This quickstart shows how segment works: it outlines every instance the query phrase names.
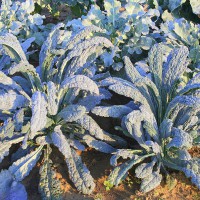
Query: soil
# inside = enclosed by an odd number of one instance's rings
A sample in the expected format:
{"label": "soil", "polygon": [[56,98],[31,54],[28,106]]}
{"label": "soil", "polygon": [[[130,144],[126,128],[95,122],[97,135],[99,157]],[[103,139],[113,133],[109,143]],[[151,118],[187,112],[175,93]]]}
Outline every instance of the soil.
{"label": "soil", "polygon": [[[125,181],[117,187],[114,188],[107,192],[104,184],[103,184],[111,170],[112,169],[109,163],[110,155],[102,153],[89,149],[84,152],[78,152],[81,156],[85,164],[86,164],[95,180],[96,186],[95,191],[89,196],[78,193],[72,183],[69,179],[66,165],[64,161],[64,158],[56,148],[53,149],[54,153],[52,158],[51,158],[56,165],[57,176],[56,178],[60,180],[62,189],[64,194],[64,200],[130,200],[169,200],[173,199],[182,200],[200,200],[200,194],[199,190],[195,186],[191,184],[190,180],[185,177],[183,173],[179,172],[170,172],[170,176],[173,180],[170,185],[166,180],[166,178],[164,178],[160,186],[148,193],[144,194],[139,191],[140,181],[134,177],[134,173],[135,172],[131,171]],[[40,162],[35,168],[34,168],[30,174],[23,182],[28,192],[29,200],[41,200],[40,195],[38,192],[39,174],[39,170]],[[199,148],[194,148],[192,153],[194,152],[195,156],[200,157]]]}

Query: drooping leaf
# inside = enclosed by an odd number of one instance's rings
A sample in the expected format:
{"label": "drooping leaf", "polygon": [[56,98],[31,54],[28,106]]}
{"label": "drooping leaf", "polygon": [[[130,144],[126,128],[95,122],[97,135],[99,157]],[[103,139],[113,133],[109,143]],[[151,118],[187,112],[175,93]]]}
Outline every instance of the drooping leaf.
{"label": "drooping leaf", "polygon": [[86,166],[82,163],[80,156],[78,156],[74,150],[70,148],[70,146],[67,140],[63,134],[62,133],[59,126],[58,127],[57,126],[52,134],[52,140],[55,146],[57,146],[64,156],[65,156],[67,165],[68,167],[69,174],[71,179],[75,185],[78,191],[80,191],[84,194],[90,194],[93,190],[95,186],[92,176],[91,176],[89,171]]}
{"label": "drooping leaf", "polygon": [[143,163],[141,164],[135,169],[136,177],[139,178],[143,179],[147,177],[151,174],[152,174],[153,170],[153,167],[155,163],[155,161],[150,162],[152,163]]}
{"label": "drooping leaf", "polygon": [[199,168],[200,164],[200,159],[198,158],[194,158],[189,161],[188,162],[185,168],[183,168],[183,171],[188,178],[192,177],[190,178],[193,178],[191,180],[193,184],[195,184],[200,190],[200,166]]}
{"label": "drooping leaf", "polygon": [[85,114],[86,110],[84,106],[76,105],[69,105],[58,113],[58,117],[62,118],[63,119],[65,120],[63,121],[70,122],[77,121],[79,119]]}
{"label": "drooping leaf", "polygon": [[150,155],[145,155],[147,156],[139,157],[137,156],[130,160],[114,168],[114,169],[110,174],[108,178],[108,181],[111,185],[116,186],[122,181],[126,178],[127,174],[127,173],[132,167],[138,163],[139,163],[145,159],[145,158],[149,156]]}
{"label": "drooping leaf", "polygon": [[191,136],[186,132],[185,132],[182,130],[177,128],[173,128],[172,130],[173,138],[167,145],[166,147],[168,148],[172,147],[183,148],[191,148],[192,146],[193,140],[192,136]]}
{"label": "drooping leaf", "polygon": [[35,165],[39,159],[41,155],[42,152],[41,151],[43,147],[44,146],[41,146],[34,151],[24,157],[21,158],[15,162],[9,167],[9,171],[14,177],[16,181],[20,181],[24,179],[30,172]]}
{"label": "drooping leaf", "polygon": [[83,138],[83,139],[89,147],[93,148],[101,152],[106,153],[112,153],[117,150],[108,144],[104,142],[96,140],[96,139],[89,135],[85,135]]}
{"label": "drooping leaf", "polygon": [[9,154],[9,150],[13,143],[14,144],[21,142],[23,139],[22,137],[14,139],[13,139],[9,141],[10,140],[6,141],[6,140],[2,142],[0,142],[0,164],[6,155],[7,156]]}
{"label": "drooping leaf", "polygon": [[64,80],[61,84],[61,88],[63,89],[72,88],[77,88],[83,90],[90,91],[92,93],[99,94],[99,90],[97,85],[89,78],[83,75],[78,75],[70,77],[69,77]]}
{"label": "drooping leaf", "polygon": [[4,36],[0,36],[0,44],[3,45],[4,48],[7,54],[8,55],[13,59],[17,61],[18,62],[22,60],[22,61],[26,61],[26,57],[24,51],[23,51],[21,46],[19,42],[16,37],[17,36],[15,36],[11,34],[8,33]]}
{"label": "drooping leaf", "polygon": [[92,108],[92,113],[97,115],[100,116],[105,117],[120,118],[124,116],[125,115],[129,114],[132,110],[131,108],[123,105],[116,105],[114,106],[98,106],[93,109]]}
{"label": "drooping leaf", "polygon": [[87,115],[83,115],[81,118],[76,121],[79,124],[93,136],[99,139],[104,140],[104,138],[105,136],[103,131],[99,126],[91,117]]}
{"label": "drooping leaf", "polygon": [[149,176],[142,180],[141,186],[140,189],[142,192],[148,192],[160,185],[162,179],[162,175],[160,174],[158,173],[160,172],[153,172],[153,173],[149,175]]}
{"label": "drooping leaf", "polygon": [[61,185],[60,181],[56,178],[56,173],[54,169],[53,170],[53,165],[52,160],[49,159],[49,151],[48,148],[45,152],[45,159],[43,164],[40,168],[40,178],[39,187],[39,191],[43,200],[52,200],[50,199],[58,200],[62,200],[63,198],[62,194]]}
{"label": "drooping leaf", "polygon": [[15,92],[11,90],[7,91],[9,92],[0,91],[0,109],[3,110],[15,110],[15,109],[23,107],[27,103],[27,99],[22,95],[20,95]]}

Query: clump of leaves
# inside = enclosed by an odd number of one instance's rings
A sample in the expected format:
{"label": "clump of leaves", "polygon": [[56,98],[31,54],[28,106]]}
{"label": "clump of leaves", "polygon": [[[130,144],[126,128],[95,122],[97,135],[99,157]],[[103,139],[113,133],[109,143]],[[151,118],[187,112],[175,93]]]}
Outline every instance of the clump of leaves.
{"label": "clump of leaves", "polygon": [[41,46],[46,39],[50,31],[48,27],[43,25],[43,19],[46,17],[39,14],[31,14],[33,13],[35,8],[33,0],[26,0],[25,2],[6,0],[2,0],[2,2],[0,12],[0,28],[1,30],[0,35],[2,35],[6,33],[11,33],[18,37],[19,42],[23,42],[27,39],[33,37],[35,38],[35,43],[40,46]]}
{"label": "clump of leaves", "polygon": [[[113,65],[114,70],[119,70],[123,67],[122,57],[128,53],[129,55],[136,54],[141,54],[145,50],[149,50],[155,42],[157,32],[159,29],[156,25],[156,21],[160,14],[158,10],[154,9],[145,10],[145,7],[139,3],[145,1],[130,1],[122,6],[121,2],[117,0],[109,0],[104,2],[104,10],[102,11],[98,5],[92,5],[89,11],[86,16],[82,16],[82,19],[73,20],[69,24],[76,30],[78,27],[94,25],[106,30],[107,35],[115,46],[119,48],[121,51],[111,55],[112,57],[116,56],[115,61],[117,62],[110,61],[105,64],[109,65]],[[105,52],[105,57],[107,57],[109,53]]]}
{"label": "clump of leaves", "polygon": [[[167,168],[183,171],[199,189],[200,187],[200,159],[191,157],[188,151],[191,147],[199,145],[200,131],[200,125],[199,121],[200,115],[200,73],[196,74],[185,86],[181,80],[183,75],[186,71],[189,62],[188,59],[189,52],[187,48],[183,46],[173,49],[167,58],[166,62],[163,61],[163,46],[160,44],[154,46],[149,53],[148,58],[148,63],[150,74],[142,76],[131,63],[128,57],[124,57],[125,68],[129,81],[114,77],[106,79],[100,82],[101,85],[116,93],[132,99],[130,103],[126,105],[100,106],[95,107],[92,111],[95,114],[104,117],[112,117],[121,119],[121,127],[115,127],[119,130],[122,130],[125,135],[137,141],[142,149],[135,149],[134,146],[129,149],[119,149],[112,157],[110,161],[111,165],[115,166],[114,170],[110,174],[106,183],[107,186],[113,186],[117,185],[126,178],[128,172],[134,165],[138,165],[135,170],[136,177],[142,179],[140,190],[143,192],[147,192],[153,189],[159,185],[162,179],[161,170],[167,173]],[[121,164],[118,164],[117,161],[121,157],[128,160]]]}
{"label": "clump of leaves", "polygon": [[95,82],[86,76],[82,75],[82,71],[84,63],[91,59],[91,54],[93,54],[92,59],[97,55],[93,53],[113,46],[108,39],[101,37],[86,38],[90,32],[100,31],[98,27],[88,27],[70,39],[64,49],[57,49],[58,42],[62,37],[64,24],[58,24],[52,31],[40,51],[39,65],[36,69],[29,63],[16,37],[10,34],[0,37],[0,43],[3,47],[5,53],[12,58],[12,65],[4,72],[0,71],[0,117],[3,122],[0,132],[0,163],[9,153],[10,147],[14,144],[21,143],[20,147],[12,157],[13,163],[8,169],[0,171],[0,194],[1,198],[16,199],[27,199],[27,194],[24,187],[20,182],[29,174],[43,154],[44,155],[42,165],[40,169],[40,179],[39,190],[43,199],[62,199],[59,181],[55,177],[55,172],[52,161],[49,157],[52,151],[51,147],[54,146],[64,155],[68,169],[69,175],[77,190],[85,194],[89,194],[93,191],[95,184],[91,175],[85,164],[81,162],[81,158],[76,152],[77,149],[83,151],[86,145],[102,152],[110,153],[116,150],[111,144],[115,146],[119,142],[124,145],[125,143],[121,138],[113,136],[103,131],[93,119],[88,114],[91,109],[106,97],[98,88]]}
{"label": "clump of leaves", "polygon": [[80,16],[85,13],[86,13],[90,6],[93,2],[93,0],[38,0],[40,1],[35,0],[35,3],[42,8],[47,8],[51,14],[55,17],[56,17],[60,15],[59,6],[64,5],[65,5],[70,8],[75,16]]}
{"label": "clump of leaves", "polygon": [[200,2],[197,0],[164,0],[148,0],[148,3],[150,3],[150,5],[154,5],[156,8],[164,10],[168,9],[174,16],[176,16],[180,17],[180,14],[182,14],[187,11],[186,15],[192,15],[191,18],[196,15],[200,15]]}
{"label": "clump of leaves", "polygon": [[165,18],[166,22],[162,24],[161,25],[161,29],[160,29],[164,34],[164,36],[167,41],[167,43],[170,43],[174,45],[184,45],[188,47],[190,51],[189,57],[190,57],[194,64],[195,69],[196,68],[200,68],[200,45],[199,41],[200,35],[200,27],[199,25],[192,22],[190,22],[184,19],[185,18],[178,19],[171,17],[171,19]]}

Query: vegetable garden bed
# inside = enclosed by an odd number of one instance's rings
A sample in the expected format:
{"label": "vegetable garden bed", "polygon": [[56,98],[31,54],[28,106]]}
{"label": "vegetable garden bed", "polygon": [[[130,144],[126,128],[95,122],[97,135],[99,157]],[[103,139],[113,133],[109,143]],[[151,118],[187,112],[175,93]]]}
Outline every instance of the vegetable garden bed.
{"label": "vegetable garden bed", "polygon": [[2,0],[0,14],[0,120],[1,124],[0,135],[0,200],[49,199],[53,200],[68,199],[97,199],[102,200],[135,199],[200,199],[200,38],[200,2],[196,0],[164,0],[108,0],[88,1],[76,0],[71,1],[43,0],[38,1],[28,0]]}

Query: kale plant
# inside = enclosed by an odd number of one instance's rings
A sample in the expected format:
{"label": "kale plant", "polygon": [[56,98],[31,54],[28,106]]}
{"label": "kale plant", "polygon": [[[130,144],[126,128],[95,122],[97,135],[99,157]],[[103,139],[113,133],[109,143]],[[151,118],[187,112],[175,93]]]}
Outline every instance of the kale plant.
{"label": "kale plant", "polygon": [[26,0],[25,2],[21,3],[20,1],[2,0],[2,2],[0,10],[0,28],[1,30],[0,35],[2,35],[6,33],[11,33],[15,35],[18,39],[20,42],[24,42],[27,38],[35,37],[35,43],[40,46],[42,45],[48,35],[49,31],[48,26],[44,26],[43,23],[45,16],[41,16],[40,14],[31,14],[33,13],[35,8],[33,0]]}
{"label": "kale plant", "polygon": [[[173,49],[168,57],[166,62],[163,61],[163,47],[161,43],[152,47],[149,53],[148,60],[150,76],[141,76],[133,65],[128,57],[124,57],[125,68],[129,81],[115,77],[111,77],[101,81],[100,85],[118,94],[132,99],[127,105],[97,106],[91,111],[95,114],[104,117],[112,117],[121,119],[121,127],[115,127],[119,130],[122,130],[125,135],[137,141],[141,148],[135,148],[133,144],[130,149],[119,149],[115,152],[110,161],[114,168],[105,184],[109,188],[117,185],[126,178],[129,170],[135,165],[137,165],[135,171],[136,177],[142,179],[140,188],[142,192],[147,192],[153,189],[159,185],[162,179],[162,175],[161,171],[167,172],[167,168],[183,171],[187,177],[190,177],[195,185],[200,189],[200,158],[192,158],[188,151],[192,146],[200,146],[200,73],[196,74],[186,85],[181,80],[183,75],[186,70],[189,63],[188,57],[189,53],[187,47],[183,46]],[[117,162],[120,157],[127,160],[121,164]]]}
{"label": "kale plant", "polygon": [[99,28],[94,26],[85,28],[71,38],[62,50],[56,47],[65,32],[63,29],[64,24],[58,24],[52,31],[47,39],[41,48],[39,60],[39,66],[36,68],[28,62],[25,54],[15,36],[8,34],[0,37],[0,43],[3,47],[5,53],[11,57],[12,61],[12,65],[4,72],[0,71],[0,118],[3,122],[0,133],[0,163],[9,153],[10,147],[14,144],[20,143],[18,150],[12,156],[13,163],[9,168],[1,171],[0,176],[0,197],[4,199],[27,199],[27,194],[24,186],[20,183],[30,172],[43,155],[43,160],[40,170],[39,192],[41,193],[42,199],[62,199],[62,192],[60,188],[60,183],[56,178],[52,160],[50,158],[51,153],[56,146],[65,158],[68,169],[69,175],[77,190],[85,194],[89,194],[93,191],[95,184],[91,175],[85,164],[82,163],[81,158],[76,152],[77,149],[83,151],[86,145],[102,152],[109,153],[115,151],[114,146],[119,143],[126,145],[125,141],[118,137],[113,136],[103,131],[93,119],[88,114],[91,109],[106,97],[99,89],[96,83],[85,75],[82,75],[82,65],[93,53],[92,60],[95,56],[94,53],[112,47],[112,43],[107,39],[103,37],[85,38],[92,32],[99,31]]}
{"label": "kale plant", "polygon": [[[128,53],[129,55],[136,54],[141,54],[145,50],[149,50],[156,40],[158,30],[159,30],[155,23],[160,14],[158,10],[152,9],[145,10],[145,7],[139,2],[145,2],[140,0],[138,1],[130,1],[122,6],[121,2],[117,0],[109,0],[104,2],[104,10],[102,11],[98,5],[92,5],[86,16],[84,16],[80,19],[75,19],[68,23],[75,30],[80,27],[85,26],[95,25],[101,28],[106,30],[107,37],[109,37],[112,42],[114,46],[118,47],[121,51],[114,54],[112,52],[111,56],[116,56],[115,59],[116,62],[107,62],[107,66],[113,64],[113,68],[116,70],[120,70],[123,66],[122,57]],[[106,52],[104,56],[106,57],[111,54]]]}

